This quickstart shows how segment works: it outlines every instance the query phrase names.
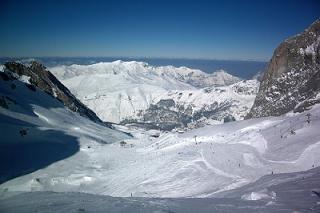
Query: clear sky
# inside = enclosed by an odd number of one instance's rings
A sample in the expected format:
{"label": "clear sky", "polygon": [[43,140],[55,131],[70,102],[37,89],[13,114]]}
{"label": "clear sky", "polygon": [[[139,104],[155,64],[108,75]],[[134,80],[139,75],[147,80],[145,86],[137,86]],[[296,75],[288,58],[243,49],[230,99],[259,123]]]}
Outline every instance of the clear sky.
{"label": "clear sky", "polygon": [[236,0],[230,1],[226,0],[216,1],[189,0],[171,1],[162,0],[136,1],[106,1],[90,0],[86,1],[60,0],[43,1],[13,0],[0,0],[1,5],[0,18],[0,56],[14,57],[51,56],[112,56],[135,57],[196,58],[216,59],[267,60],[271,58],[274,49],[285,39],[302,31],[320,16],[320,0],[288,0],[266,1],[260,0],[244,1]]}

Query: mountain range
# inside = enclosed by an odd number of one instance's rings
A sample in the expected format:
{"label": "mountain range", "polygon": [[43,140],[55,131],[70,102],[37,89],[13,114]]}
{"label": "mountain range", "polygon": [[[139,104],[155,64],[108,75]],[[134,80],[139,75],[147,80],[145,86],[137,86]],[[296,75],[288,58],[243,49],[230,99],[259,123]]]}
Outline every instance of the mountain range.
{"label": "mountain range", "polygon": [[91,109],[104,121],[116,123],[139,125],[148,128],[167,130],[171,130],[175,128],[183,129],[192,126],[197,126],[207,123],[211,120],[222,122],[225,120],[238,120],[243,118],[247,113],[251,107],[260,82],[254,80],[244,81],[237,77],[233,76],[222,70],[209,74],[203,72],[199,70],[190,69],[185,67],[175,67],[171,66],[157,67],[151,66],[146,63],[131,61],[129,62],[117,61],[109,63],[101,63],[89,65],[81,65],[59,66],[51,68],[49,70],[71,90],[76,96],[80,100]]}
{"label": "mountain range", "polygon": [[34,212],[38,211],[57,212],[103,212],[107,209],[111,212],[196,212],[233,212],[237,211],[252,212],[319,212],[320,118],[319,92],[320,36],[320,21],[318,20],[303,32],[285,41],[276,49],[262,78],[242,80],[223,71],[210,74],[184,67],[163,66],[155,67],[143,62],[132,61],[128,62],[120,61],[87,65],[61,65],[48,69],[38,62],[26,64],[8,62],[0,67],[0,212]]}

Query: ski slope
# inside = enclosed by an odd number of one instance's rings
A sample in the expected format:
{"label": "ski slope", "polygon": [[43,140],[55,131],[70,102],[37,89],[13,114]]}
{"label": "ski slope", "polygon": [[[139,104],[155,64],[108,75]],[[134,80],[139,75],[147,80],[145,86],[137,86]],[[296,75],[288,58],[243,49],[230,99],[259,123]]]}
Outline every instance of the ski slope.
{"label": "ski slope", "polygon": [[[156,131],[145,131],[130,129],[121,126],[117,128],[131,133],[134,137],[126,140],[122,147],[119,142],[109,144],[105,143],[95,143],[97,137],[90,140],[79,140],[79,151],[68,158],[52,164],[47,167],[26,175],[7,181],[0,186],[0,191],[22,191],[26,192],[41,191],[67,192],[72,191],[119,197],[170,197],[174,198],[183,197],[203,198],[208,197],[218,197],[221,193],[244,186],[257,180],[266,175],[304,171],[319,166],[320,158],[318,154],[320,150],[320,135],[318,131],[320,126],[320,107],[316,106],[309,111],[299,114],[290,113],[283,116],[246,120],[192,130],[183,134],[173,133],[161,133],[159,138],[154,138]],[[307,113],[311,114],[309,124],[307,120]]]}
{"label": "ski slope", "polygon": [[[200,199],[192,198],[144,198],[130,197],[124,198],[105,196],[73,192],[61,193],[53,192],[31,192],[19,194],[13,193],[9,193],[4,197],[0,197],[0,211],[5,212],[34,212],[38,211],[45,212],[108,212],[112,213],[119,212],[163,212],[190,213],[197,212],[201,213],[222,212],[315,212],[320,212],[320,206],[319,198],[313,191],[319,191],[320,172],[318,168],[303,172],[269,175],[253,183],[248,187],[241,188],[242,191],[230,191],[229,196],[225,195],[227,198],[204,198]],[[264,188],[258,192],[251,191],[259,188]]]}
{"label": "ski slope", "polygon": [[[201,207],[201,212],[220,211],[235,211],[241,208],[246,212],[283,210],[290,211],[307,209],[314,210],[319,209],[318,197],[311,191],[319,192],[320,136],[319,132],[320,122],[320,105],[315,105],[309,110],[302,113],[290,113],[277,117],[270,117],[232,122],[190,130],[182,134],[170,132],[149,131],[118,125],[111,129],[91,121],[67,109],[55,98],[35,88],[28,86],[28,78],[22,77],[17,80],[1,80],[0,89],[0,128],[2,139],[0,143],[1,176],[0,195],[0,210],[6,212],[16,212],[45,210],[49,212],[80,211],[98,212],[107,209],[111,212],[133,210],[137,212],[145,211],[180,212],[193,212]],[[242,82],[229,86],[234,90],[243,89]],[[240,90],[245,93],[252,93],[250,89]]]}

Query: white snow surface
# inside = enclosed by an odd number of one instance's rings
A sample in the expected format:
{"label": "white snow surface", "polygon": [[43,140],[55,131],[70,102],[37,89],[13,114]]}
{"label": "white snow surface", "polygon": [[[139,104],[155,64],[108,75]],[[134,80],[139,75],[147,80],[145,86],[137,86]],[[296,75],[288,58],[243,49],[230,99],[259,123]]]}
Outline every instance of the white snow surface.
{"label": "white snow surface", "polygon": [[194,111],[199,110],[215,102],[218,103],[227,102],[229,101],[233,103],[231,108],[227,111],[233,115],[236,120],[242,120],[248,112],[253,104],[255,97],[259,87],[259,82],[256,80],[247,80],[245,81],[241,81],[228,86],[224,86],[210,87],[201,89],[183,90],[172,90],[155,98],[154,101],[156,103],[161,100],[168,99],[173,99],[177,104],[186,106],[191,105]]}
{"label": "white snow surface", "polygon": [[21,75],[20,77],[19,75],[19,80],[25,83],[30,84],[29,80],[30,82],[30,77],[25,75]]}
{"label": "white snow surface", "polygon": [[[134,137],[129,139],[119,132],[102,127],[76,115],[64,108],[42,107],[32,104],[32,112],[37,116],[31,116],[21,111],[15,112],[1,108],[1,114],[11,118],[27,121],[38,126],[34,131],[30,126],[30,133],[24,138],[28,141],[37,136],[31,132],[51,129],[58,130],[75,137],[79,143],[79,150],[69,157],[51,164],[34,172],[10,180],[0,185],[0,192],[24,192],[45,191],[66,192],[73,191],[120,197],[154,197],[195,197],[199,198],[210,197],[215,197],[224,192],[235,189],[255,181],[261,177],[272,173],[277,174],[304,171],[320,165],[320,136],[319,132],[320,122],[320,106],[314,106],[310,111],[299,114],[289,113],[280,117],[271,117],[232,122],[225,124],[196,129],[182,134],[176,133],[160,133],[160,137],[154,139],[155,131],[145,131],[119,126],[117,128],[131,133]],[[1,131],[10,133],[9,137],[21,137],[8,123],[1,123]],[[254,199],[259,195],[261,199],[265,197],[258,190],[254,190]],[[311,122],[307,124],[307,113],[311,113]],[[6,93],[13,92],[7,88]],[[125,142],[121,147],[120,140]],[[27,96],[21,92],[22,98]],[[35,95],[34,100],[39,96]]]}
{"label": "white snow surface", "polygon": [[[124,133],[93,122],[68,109],[60,102],[46,93],[38,89],[35,91],[29,89],[23,79],[19,78],[19,80],[9,81],[0,80],[0,99],[1,103],[0,110],[0,133],[1,137],[0,144],[0,155],[1,169],[7,168],[8,171],[0,171],[1,174],[0,183],[6,179],[38,169],[62,159],[68,157],[80,150],[80,144],[93,143],[105,144],[117,142],[131,137]],[[26,153],[32,149],[36,155],[31,157]]]}
{"label": "white snow surface", "polygon": [[[4,148],[13,145],[20,150],[14,150],[21,154],[27,151],[28,144],[34,148],[52,144],[77,144],[76,149],[73,153],[51,162],[46,165],[4,182],[0,185],[0,212],[106,212],[152,212],[226,212],[275,212],[282,210],[291,212],[307,208],[315,211],[319,210],[318,198],[312,191],[319,192],[320,136],[320,105],[315,105],[308,111],[301,113],[291,113],[278,117],[268,117],[234,122],[195,129],[182,134],[170,132],[166,133],[153,130],[147,131],[120,126],[113,130],[90,121],[67,109],[58,101],[40,90],[34,91],[27,88],[23,81],[0,81],[0,97],[7,103],[7,108],[2,104],[0,111],[1,156],[7,152]],[[10,171],[15,170],[15,161],[6,161],[6,165],[10,166]],[[56,150],[39,149],[46,155],[51,155]],[[18,132],[22,129],[27,129],[27,134],[23,136]],[[131,132],[132,138],[120,131]],[[311,113],[310,122],[307,122],[307,113]],[[21,156],[16,154],[14,159]],[[13,82],[17,87],[12,87]]]}
{"label": "white snow surface", "polygon": [[314,192],[319,192],[320,171],[320,167],[303,172],[287,173],[266,176],[253,183],[236,190],[231,190],[228,197],[220,198],[154,198],[122,197],[124,198],[106,196],[75,192],[32,192],[21,193],[17,192],[7,192],[4,196],[0,196],[0,211],[17,213],[24,212],[96,212],[108,212],[112,213],[119,212],[130,212],[134,213],[138,212],[155,213],[161,212],[192,213],[197,212],[201,213],[222,212],[245,212],[243,213],[256,212],[320,212],[320,207],[319,196]]}
{"label": "white snow surface", "polygon": [[[231,75],[222,70],[216,72],[212,74],[208,74],[199,70],[182,67],[165,66],[155,67],[143,62],[129,61],[130,62],[118,61],[112,62],[105,62],[89,65],[80,65],[60,66],[48,68],[63,84],[67,86],[75,96],[96,113],[102,120],[117,123],[125,119],[136,118],[139,116],[139,112],[147,109],[151,104],[155,104],[161,99],[166,99],[173,98],[178,104],[189,103],[199,109],[215,101],[219,103],[228,100],[234,100],[236,103],[233,110],[236,118],[243,117],[252,105],[259,85],[258,81],[247,81],[246,87],[249,87],[256,92],[249,94],[242,94],[235,92],[234,88],[231,84],[238,83],[241,79]],[[213,92],[205,94],[203,87],[209,87]],[[173,94],[179,94],[182,93],[183,97]]]}

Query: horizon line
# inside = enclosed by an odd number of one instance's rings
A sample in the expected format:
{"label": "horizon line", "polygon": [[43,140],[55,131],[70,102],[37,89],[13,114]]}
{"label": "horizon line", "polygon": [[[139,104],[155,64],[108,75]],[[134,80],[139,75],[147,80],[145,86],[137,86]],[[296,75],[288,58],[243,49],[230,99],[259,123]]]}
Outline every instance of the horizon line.
{"label": "horizon line", "polygon": [[258,62],[269,62],[270,60],[271,59],[266,60],[252,59],[229,59],[223,58],[225,59],[213,58],[203,58],[183,57],[157,57],[139,56],[0,56],[0,58],[6,58],[19,59],[23,59],[42,58],[112,58],[116,59],[117,58],[129,59],[160,59],[179,60],[206,60],[227,61],[231,61]]}

